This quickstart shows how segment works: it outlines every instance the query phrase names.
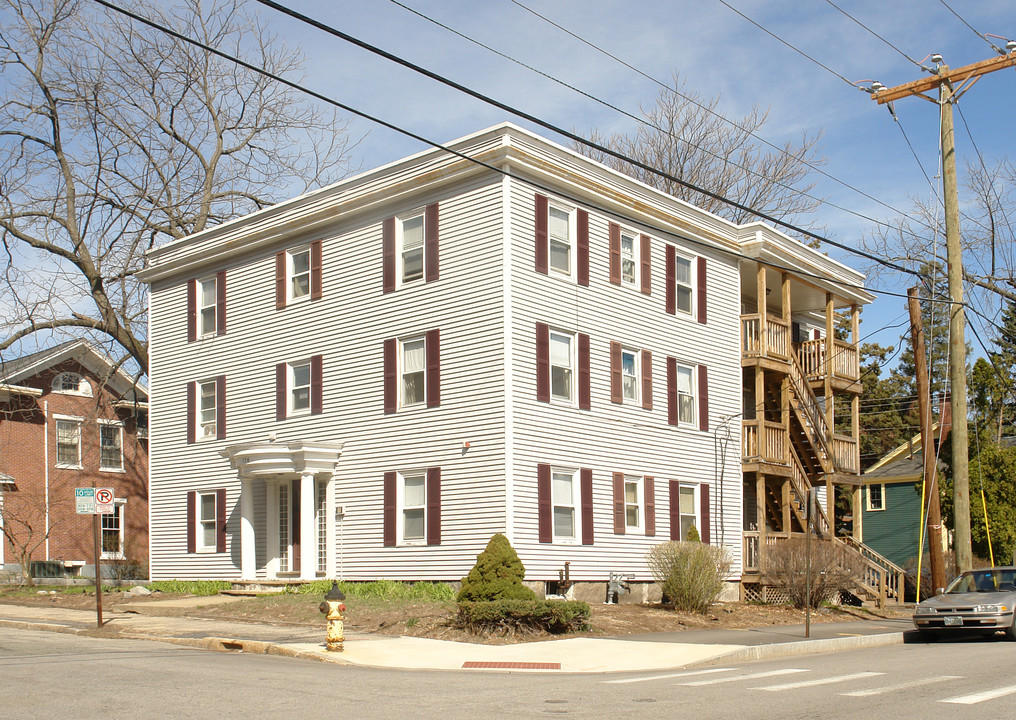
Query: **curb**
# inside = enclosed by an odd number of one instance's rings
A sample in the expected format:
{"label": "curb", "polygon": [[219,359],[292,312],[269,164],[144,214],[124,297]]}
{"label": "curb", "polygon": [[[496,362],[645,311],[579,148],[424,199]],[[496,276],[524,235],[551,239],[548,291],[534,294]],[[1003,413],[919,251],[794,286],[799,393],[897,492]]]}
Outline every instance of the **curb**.
{"label": "curb", "polygon": [[895,632],[872,635],[800,641],[751,646],[727,653],[693,665],[700,666],[738,661],[760,660],[799,656],[849,650],[885,647],[904,644],[904,632]]}

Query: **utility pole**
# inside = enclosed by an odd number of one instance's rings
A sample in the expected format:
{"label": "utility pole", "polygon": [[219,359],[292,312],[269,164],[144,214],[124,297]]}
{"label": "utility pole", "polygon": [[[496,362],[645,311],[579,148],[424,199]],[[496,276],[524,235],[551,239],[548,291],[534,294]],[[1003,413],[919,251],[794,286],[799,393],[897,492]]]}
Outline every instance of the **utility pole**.
{"label": "utility pole", "polygon": [[[918,296],[919,288],[915,287],[908,289],[908,304],[911,326],[911,341],[914,355],[920,422],[923,464],[923,478],[928,500],[928,511],[927,530],[931,563],[932,597],[936,594],[939,588],[944,588],[946,583],[942,542],[942,527],[938,484],[935,481],[935,456],[931,418],[930,385],[927,365],[923,325]],[[920,577],[918,583],[918,594],[920,595]],[[923,555],[923,547],[919,547],[919,553]]]}
{"label": "utility pole", "polygon": [[[960,237],[952,106],[982,75],[1016,65],[1016,43],[1008,43],[1006,55],[954,69],[942,64],[941,55],[931,56],[936,65],[930,76],[892,88],[886,88],[879,83],[872,85],[872,99],[882,105],[898,99],[914,96],[939,104],[941,115],[941,142],[943,157],[943,181],[950,308],[949,372],[952,421],[951,440],[953,479],[954,523],[954,548],[958,573],[971,569],[972,561],[969,492],[966,371],[965,320],[963,300],[963,269]],[[924,93],[936,88],[940,91],[937,99]]]}

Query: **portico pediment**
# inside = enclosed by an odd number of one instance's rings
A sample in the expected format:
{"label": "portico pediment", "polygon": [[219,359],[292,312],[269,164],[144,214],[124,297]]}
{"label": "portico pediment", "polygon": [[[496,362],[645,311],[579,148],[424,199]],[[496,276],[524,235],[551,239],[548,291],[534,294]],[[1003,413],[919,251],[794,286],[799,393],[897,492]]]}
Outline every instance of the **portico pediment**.
{"label": "portico pediment", "polygon": [[240,479],[295,479],[307,474],[332,474],[341,454],[343,443],[294,440],[243,443],[229,446],[220,451],[221,456],[228,459],[233,469],[236,470]]}

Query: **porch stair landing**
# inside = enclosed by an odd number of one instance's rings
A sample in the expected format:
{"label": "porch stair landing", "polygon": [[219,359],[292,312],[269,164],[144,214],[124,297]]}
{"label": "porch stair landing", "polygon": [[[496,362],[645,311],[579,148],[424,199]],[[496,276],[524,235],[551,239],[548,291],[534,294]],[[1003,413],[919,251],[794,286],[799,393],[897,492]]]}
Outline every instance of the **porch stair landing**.
{"label": "porch stair landing", "polygon": [[289,591],[294,591],[298,588],[311,582],[306,580],[259,580],[241,581],[231,581],[231,588],[227,590],[221,590],[218,594],[232,596],[253,596],[269,594],[280,594]]}

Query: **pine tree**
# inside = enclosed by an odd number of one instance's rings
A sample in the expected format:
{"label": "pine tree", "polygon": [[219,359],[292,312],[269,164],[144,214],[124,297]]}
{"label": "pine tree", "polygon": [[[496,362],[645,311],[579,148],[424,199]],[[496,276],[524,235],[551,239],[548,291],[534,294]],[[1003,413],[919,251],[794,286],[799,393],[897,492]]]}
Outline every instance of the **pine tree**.
{"label": "pine tree", "polygon": [[462,579],[460,591],[457,596],[457,601],[484,601],[508,599],[535,600],[535,593],[523,584],[525,569],[517,554],[505,536],[499,533],[493,536],[484,550],[478,556],[475,564],[466,577]]}

